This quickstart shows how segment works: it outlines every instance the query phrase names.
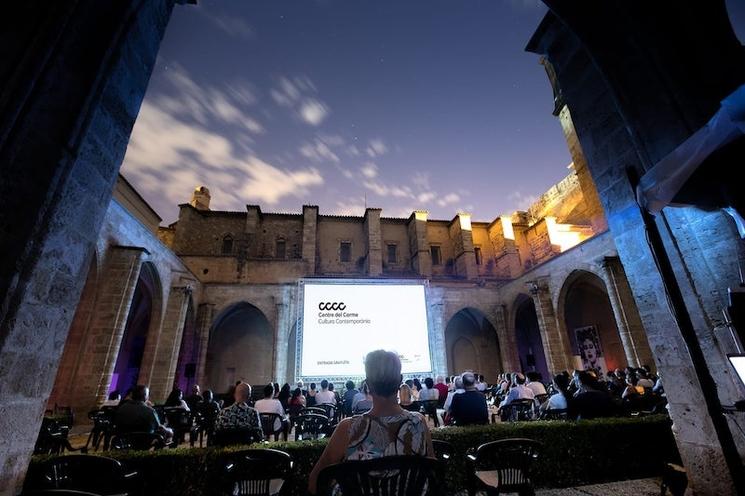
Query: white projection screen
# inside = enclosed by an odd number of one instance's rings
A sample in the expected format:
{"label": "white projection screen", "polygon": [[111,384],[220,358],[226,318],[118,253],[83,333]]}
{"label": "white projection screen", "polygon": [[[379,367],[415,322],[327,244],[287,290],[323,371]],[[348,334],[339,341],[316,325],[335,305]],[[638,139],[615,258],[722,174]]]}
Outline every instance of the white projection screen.
{"label": "white projection screen", "polygon": [[300,378],[340,380],[344,378],[364,377],[364,356],[372,350],[383,349],[398,352],[402,362],[402,374],[428,373],[432,370],[429,340],[425,285],[424,281],[408,282],[354,281],[311,281],[305,280],[300,282],[300,292],[302,317],[298,334],[298,367],[295,374]]}

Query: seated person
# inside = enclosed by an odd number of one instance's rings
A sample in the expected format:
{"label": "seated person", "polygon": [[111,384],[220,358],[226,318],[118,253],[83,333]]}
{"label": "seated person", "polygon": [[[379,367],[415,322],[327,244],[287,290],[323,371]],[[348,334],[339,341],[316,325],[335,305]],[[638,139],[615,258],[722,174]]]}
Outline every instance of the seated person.
{"label": "seated person", "polygon": [[264,387],[264,398],[256,401],[254,408],[258,411],[259,414],[266,413],[271,413],[279,415],[281,417],[275,419],[273,427],[274,432],[281,430],[286,436],[289,425],[286,417],[284,408],[279,400],[274,398],[274,386],[270,384]]}
{"label": "seated person", "polygon": [[398,404],[396,396],[401,380],[401,361],[396,353],[379,350],[368,353],[365,360],[366,381],[373,399],[373,406],[370,411],[362,415],[347,418],[341,421],[334,431],[324,451],[310,474],[308,490],[312,494],[316,494],[318,475],[323,468],[347,460],[369,460],[402,453],[434,458],[434,453],[430,433],[425,420],[421,414],[404,410]]}
{"label": "seated person", "polygon": [[363,381],[361,390],[354,398],[352,402],[352,406],[351,410],[353,415],[355,415],[369,411],[373,405],[373,398],[369,391],[369,387],[366,381]]}
{"label": "seated person", "polygon": [[411,387],[407,383],[402,383],[399,388],[399,403],[402,408],[407,409],[411,409],[414,402]]}
{"label": "seated person", "polygon": [[215,424],[215,431],[219,432],[229,430],[243,430],[250,431],[251,436],[256,439],[263,439],[263,433],[261,426],[260,418],[257,410],[249,406],[248,402],[251,396],[251,386],[242,382],[235,387],[234,394],[234,403],[230,406],[220,411]]}
{"label": "seated person", "polygon": [[554,388],[557,392],[549,397],[540,407],[540,411],[562,410],[566,410],[568,407],[568,400],[570,397],[568,390],[569,382],[569,377],[564,374],[557,374],[553,379],[552,383]]}
{"label": "seated person", "polygon": [[214,399],[214,393],[210,390],[205,390],[202,395],[202,401],[198,404],[199,412],[201,413],[206,425],[211,427],[213,426],[220,411],[220,406]]}
{"label": "seated person", "polygon": [[166,400],[165,405],[166,407],[175,408],[181,408],[187,411],[190,411],[189,407],[183,398],[183,391],[179,388],[174,388]]}
{"label": "seated person", "polygon": [[453,379],[453,383],[454,389],[451,391],[449,391],[444,404],[444,408],[446,412],[450,412],[452,402],[454,395],[463,393],[466,391],[463,387],[463,382],[461,376],[457,376]]}
{"label": "seated person", "polygon": [[622,400],[623,399],[638,397],[645,395],[645,388],[640,385],[640,381],[637,375],[633,374],[627,375],[627,382],[626,387],[623,392],[621,396]]}
{"label": "seated person", "polygon": [[343,410],[345,414],[349,415],[352,411],[352,404],[354,397],[360,392],[356,389],[354,381],[350,380],[346,382],[345,387],[346,389],[343,396]]}
{"label": "seated person", "polygon": [[136,385],[131,392],[131,399],[120,404],[116,411],[114,419],[117,433],[123,434],[128,433],[154,433],[162,435],[168,442],[173,436],[173,431],[162,425],[155,410],[147,404],[149,397],[149,388],[143,385]]}
{"label": "seated person", "polygon": [[439,399],[439,391],[434,386],[434,380],[430,377],[426,377],[424,383],[425,381],[425,386],[420,393],[419,398],[420,401],[435,401]]}
{"label": "seated person", "polygon": [[599,389],[595,376],[586,371],[582,371],[577,374],[578,389],[569,405],[570,410],[569,414],[570,418],[587,419],[615,416],[618,411],[618,409],[611,396],[608,392]]}
{"label": "seated person", "polygon": [[121,394],[118,390],[114,390],[109,394],[108,399],[103,402],[102,407],[115,407],[119,405],[121,400]]}
{"label": "seated person", "polygon": [[512,374],[512,382],[513,386],[509,391],[507,395],[500,404],[500,408],[504,407],[517,400],[528,399],[534,399],[535,396],[533,390],[525,385],[526,378],[523,374],[515,372],[517,373]]}
{"label": "seated person", "polygon": [[191,387],[191,394],[184,399],[187,405],[190,410],[199,410],[199,407],[203,399],[199,385],[196,384]]}
{"label": "seated person", "polygon": [[299,386],[293,392],[288,402],[288,412],[291,418],[297,417],[306,405],[306,397],[302,394],[302,390]]}
{"label": "seated person", "polygon": [[485,395],[476,389],[476,379],[473,373],[467,372],[461,376],[465,392],[453,396],[450,411],[450,415],[454,423],[458,426],[480,424],[489,424],[489,418]]}
{"label": "seated person", "polygon": [[442,408],[446,399],[449,390],[448,386],[444,383],[445,379],[440,375],[436,377],[436,382],[434,386],[438,391],[438,407]]}
{"label": "seated person", "polygon": [[527,380],[525,386],[533,391],[534,395],[535,396],[548,394],[544,385],[541,381],[541,374],[534,371],[525,373]]}
{"label": "seated person", "polygon": [[336,405],[336,399],[333,391],[329,391],[329,382],[325,379],[321,381],[321,391],[315,394],[315,401],[316,405],[321,405],[325,404]]}

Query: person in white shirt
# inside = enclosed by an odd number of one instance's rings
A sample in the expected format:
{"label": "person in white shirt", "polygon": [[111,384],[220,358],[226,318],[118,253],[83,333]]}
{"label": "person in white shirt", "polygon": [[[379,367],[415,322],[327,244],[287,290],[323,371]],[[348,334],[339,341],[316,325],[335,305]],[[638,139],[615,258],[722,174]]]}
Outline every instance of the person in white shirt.
{"label": "person in white shirt", "polygon": [[481,392],[483,392],[488,388],[488,384],[485,381],[485,379],[483,375],[477,375],[478,381],[477,379],[476,385],[476,389]]}
{"label": "person in white shirt", "polygon": [[532,371],[526,374],[527,380],[525,386],[532,390],[535,396],[547,394],[546,388],[542,382],[540,382],[540,373]]}
{"label": "person in white shirt", "polygon": [[450,411],[451,406],[453,397],[457,394],[461,394],[465,392],[465,390],[463,386],[463,382],[461,376],[456,376],[453,382],[455,389],[449,392],[445,401],[444,406],[445,411]]}
{"label": "person in white shirt", "polygon": [[520,373],[513,373],[512,380],[513,386],[505,398],[500,404],[500,408],[508,405],[514,401],[524,399],[534,399],[535,395],[531,389],[525,386],[526,379],[524,375]]}
{"label": "person in white shirt", "polygon": [[434,382],[431,377],[427,377],[424,382],[426,387],[421,390],[419,396],[419,400],[422,401],[439,400],[439,392],[434,386]]}
{"label": "person in white shirt", "polygon": [[280,418],[275,419],[274,426],[274,430],[277,431],[282,429],[285,433],[288,425],[285,411],[281,403],[278,399],[273,398],[274,394],[274,388],[272,384],[268,384],[264,389],[264,398],[256,401],[254,407],[258,412],[259,414],[266,413],[278,414]]}
{"label": "person in white shirt", "polygon": [[565,374],[557,374],[553,379],[553,384],[554,388],[557,392],[549,397],[540,407],[540,411],[555,410],[566,410],[568,407],[568,403],[567,399],[570,396],[568,390],[569,382],[569,377]]}
{"label": "person in white shirt", "polygon": [[336,401],[335,394],[331,391],[328,390],[329,382],[325,379],[321,381],[321,392],[316,393],[315,397],[316,401],[316,405],[328,404],[332,405],[336,405]]}

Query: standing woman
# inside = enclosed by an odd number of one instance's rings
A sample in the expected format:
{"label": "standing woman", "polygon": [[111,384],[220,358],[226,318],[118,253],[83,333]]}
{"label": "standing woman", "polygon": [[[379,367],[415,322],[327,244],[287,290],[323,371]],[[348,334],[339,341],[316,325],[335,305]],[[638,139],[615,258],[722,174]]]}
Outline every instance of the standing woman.
{"label": "standing woman", "polygon": [[379,350],[368,353],[365,360],[366,380],[372,396],[373,408],[365,414],[344,419],[339,423],[323,453],[311,472],[309,479],[309,492],[316,495],[318,476],[323,468],[347,460],[365,460],[398,455],[416,455],[433,458],[434,454],[430,433],[425,419],[421,414],[404,410],[398,405],[397,394],[401,380],[401,361],[396,353]]}

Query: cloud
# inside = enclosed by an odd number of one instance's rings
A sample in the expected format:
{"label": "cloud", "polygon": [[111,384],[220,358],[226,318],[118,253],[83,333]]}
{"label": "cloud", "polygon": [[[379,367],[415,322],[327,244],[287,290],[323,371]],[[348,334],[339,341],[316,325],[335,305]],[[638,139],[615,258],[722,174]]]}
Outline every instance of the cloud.
{"label": "cloud", "polygon": [[212,195],[212,209],[241,210],[247,201],[256,201],[273,205],[288,196],[300,197],[307,194],[311,188],[324,184],[323,175],[313,167],[293,169],[278,167],[258,157],[246,143],[230,140],[210,130],[216,128],[223,130],[232,127],[238,129],[238,135],[245,135],[244,129],[254,134],[260,131],[260,124],[242,111],[242,105],[251,100],[249,93],[240,91],[233,87],[205,87],[196,84],[183,69],[178,68],[170,73],[168,90],[145,99],[136,122],[123,164],[123,172],[146,197],[153,198],[153,206],[168,209],[189,200],[191,192],[196,185],[204,185],[210,188]]}
{"label": "cloud", "polygon": [[201,7],[196,9],[218,29],[230,37],[246,39],[251,38],[254,33],[251,27],[244,19],[224,13],[212,11],[204,7]]}
{"label": "cloud", "polygon": [[360,169],[360,171],[364,177],[371,179],[377,177],[378,173],[378,169],[377,165],[371,162],[366,162]]}
{"label": "cloud", "polygon": [[428,192],[424,192],[417,195],[417,201],[421,203],[421,204],[425,204],[431,202],[437,196],[436,193],[431,191],[426,191]]}
{"label": "cloud", "polygon": [[324,141],[316,137],[313,143],[306,143],[301,146],[299,150],[301,155],[317,163],[330,162],[337,163],[341,162],[339,158]]}
{"label": "cloud", "polygon": [[325,119],[329,111],[327,106],[318,100],[310,98],[303,101],[298,111],[302,120],[310,125],[317,126]]}
{"label": "cloud", "polygon": [[527,211],[532,204],[538,200],[538,196],[534,195],[526,194],[520,191],[515,191],[506,197],[515,205],[515,210]]}
{"label": "cloud", "polygon": [[412,183],[416,186],[424,190],[431,190],[430,182],[429,173],[425,172],[416,172],[412,178]]}
{"label": "cloud", "polygon": [[460,201],[460,196],[456,193],[448,193],[443,197],[438,200],[437,203],[439,206],[443,207],[454,204]]}
{"label": "cloud", "polygon": [[386,145],[382,139],[377,138],[369,141],[369,145],[366,150],[367,155],[373,158],[387,153],[388,149]]}
{"label": "cloud", "polygon": [[336,206],[331,209],[331,214],[334,215],[359,216],[363,216],[366,208],[364,198],[350,198],[345,200],[337,201]]}
{"label": "cloud", "polygon": [[317,92],[316,87],[309,78],[303,76],[294,78],[281,77],[278,82],[278,86],[270,90],[270,95],[276,104],[282,107],[286,107],[292,109],[296,117],[301,121],[312,126],[319,126],[326,118],[330,112],[329,107],[315,96]]}
{"label": "cloud", "polygon": [[378,181],[364,181],[363,186],[377,195],[383,197],[390,196],[398,198],[413,198],[412,190],[406,186],[391,186]]}

